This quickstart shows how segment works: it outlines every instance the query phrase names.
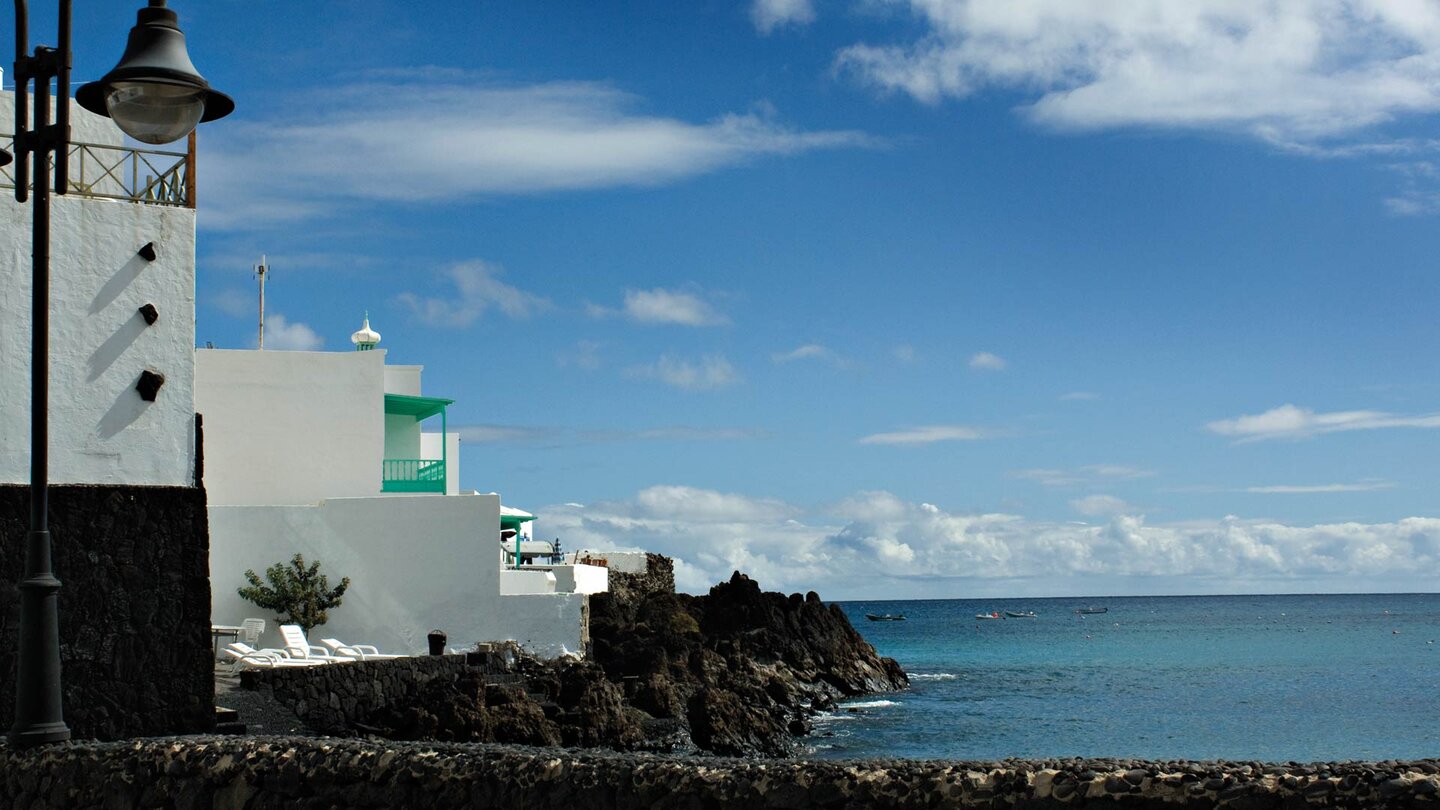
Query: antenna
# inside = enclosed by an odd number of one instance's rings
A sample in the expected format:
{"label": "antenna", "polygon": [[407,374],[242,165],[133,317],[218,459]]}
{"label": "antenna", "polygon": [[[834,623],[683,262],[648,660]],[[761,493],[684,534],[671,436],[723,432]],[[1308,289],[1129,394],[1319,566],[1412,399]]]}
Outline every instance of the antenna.
{"label": "antenna", "polygon": [[265,278],[268,268],[266,256],[262,253],[262,258],[260,264],[256,267],[256,271],[259,281],[259,316],[258,349],[263,351],[264,345],[264,324],[265,302]]}

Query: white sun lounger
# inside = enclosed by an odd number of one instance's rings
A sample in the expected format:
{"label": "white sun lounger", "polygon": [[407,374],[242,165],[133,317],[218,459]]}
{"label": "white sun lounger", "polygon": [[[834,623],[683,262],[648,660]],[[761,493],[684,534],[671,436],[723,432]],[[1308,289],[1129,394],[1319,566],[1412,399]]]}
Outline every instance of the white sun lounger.
{"label": "white sun lounger", "polygon": [[343,657],[332,655],[326,648],[310,644],[303,629],[297,625],[280,625],[279,627],[285,647],[291,658],[300,660],[317,661],[321,663],[331,663],[356,660],[350,657]]}
{"label": "white sun lounger", "polygon": [[242,643],[236,642],[227,646],[222,653],[234,660],[234,669],[238,670],[243,667],[268,668],[307,667],[321,665],[320,661],[299,660],[288,657],[283,651],[269,649],[259,650]]}
{"label": "white sun lounger", "polygon": [[371,645],[355,644],[346,644],[334,638],[325,638],[321,641],[338,655],[359,660],[387,660],[406,656],[380,653],[377,648]]}

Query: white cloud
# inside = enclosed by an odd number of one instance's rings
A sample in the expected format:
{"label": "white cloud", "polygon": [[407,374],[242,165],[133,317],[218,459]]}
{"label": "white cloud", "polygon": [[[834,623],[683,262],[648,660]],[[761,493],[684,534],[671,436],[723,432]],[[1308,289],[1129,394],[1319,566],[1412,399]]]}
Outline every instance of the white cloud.
{"label": "white cloud", "polygon": [[1094,464],[1081,467],[1081,471],[1103,478],[1116,479],[1131,479],[1151,477],[1155,475],[1155,471],[1125,465],[1113,464]]}
{"label": "white cloud", "polygon": [[767,35],[773,32],[776,28],[788,25],[802,26],[813,22],[816,16],[812,0],[752,0],[750,15],[753,23],[760,33]]}
{"label": "white cloud", "polygon": [[1033,481],[1049,487],[1064,487],[1099,483],[1100,481],[1127,480],[1151,477],[1155,475],[1154,471],[1125,465],[1111,464],[1092,464],[1073,469],[1041,468],[1024,469],[1013,471],[1008,475],[1013,478]]}
{"label": "white cloud", "polygon": [[731,363],[721,355],[709,355],[693,361],[665,353],[655,364],[632,367],[626,371],[626,376],[636,379],[655,379],[674,388],[692,391],[717,390],[737,384],[741,379],[739,373]]}
{"label": "white cloud", "polygon": [[892,351],[892,356],[898,361],[903,364],[911,364],[917,361],[917,353],[914,347],[908,344],[903,344],[895,347]]}
{"label": "white cloud", "polygon": [[251,294],[232,288],[226,288],[205,296],[203,302],[232,317],[245,317],[258,316],[258,299],[255,294]]}
{"label": "white cloud", "polygon": [[1289,403],[1262,413],[1209,422],[1205,427],[1217,434],[1236,437],[1242,442],[1281,438],[1303,438],[1325,433],[1392,428],[1440,428],[1440,414],[1406,416],[1377,411],[1365,410],[1319,413]]}
{"label": "white cloud", "polygon": [[1243,491],[1248,493],[1263,494],[1323,494],[1334,493],[1367,492],[1391,489],[1395,487],[1394,482],[1380,481],[1344,484],[1340,483],[1317,485],[1275,485],[1247,487]]}
{"label": "white cloud", "polygon": [[689,442],[746,441],[766,438],[768,434],[763,430],[747,428],[667,426],[634,430],[579,428],[556,426],[538,426],[482,424],[452,427],[466,443],[510,443],[553,447],[603,443],[642,442]]}
{"label": "white cloud", "polygon": [[[699,327],[729,324],[729,319],[714,309],[712,305],[694,293],[656,288],[651,290],[626,290],[621,313],[631,321],[647,324],[669,324]],[[593,317],[606,317],[616,314],[613,310],[591,304],[586,307]]]}
{"label": "white cloud", "polygon": [[943,441],[963,441],[976,440],[993,437],[994,433],[980,428],[957,425],[940,425],[936,426],[924,426],[902,431],[874,434],[859,439],[859,444],[905,445],[928,444]]}
{"label": "white cloud", "polygon": [[1076,499],[1070,501],[1070,505],[1077,513],[1087,516],[1105,516],[1135,512],[1136,508],[1119,498],[1108,495],[1098,494]]}
{"label": "white cloud", "polygon": [[1095,401],[1101,398],[1098,393],[1078,391],[1064,394],[1059,397],[1060,401]]}
{"label": "white cloud", "polygon": [[266,315],[265,326],[265,350],[300,351],[318,351],[323,347],[324,339],[309,326],[300,322],[291,322],[282,314],[275,313]]}
{"label": "white cloud", "polygon": [[849,364],[845,359],[827,347],[819,344],[810,343],[802,345],[787,352],[779,352],[772,354],[771,359],[776,364],[786,364],[801,361],[823,361],[838,367],[845,367]]}
{"label": "white cloud", "polygon": [[1419,589],[1440,573],[1440,519],[1418,517],[1380,524],[1343,523],[1301,526],[1233,518],[1173,525],[1151,525],[1138,515],[1115,514],[1096,525],[1028,520],[1015,514],[955,514],[935,505],[908,502],[888,492],[860,492],[829,508],[818,520],[778,500],[686,487],[652,487],[625,501],[551,507],[539,510],[541,523],[572,547],[645,549],[677,557],[677,580],[684,591],[702,591],[737,569],[751,574],[767,589],[789,591],[815,589],[827,598],[913,598],[926,596],[1139,593],[1296,592]]}
{"label": "white cloud", "polygon": [[[854,131],[801,131],[781,124],[766,110],[725,114],[700,124],[643,112],[643,100],[599,82],[501,84],[486,76],[437,69],[381,72],[366,81],[326,85],[323,92],[284,106],[292,118],[227,126],[206,143],[201,170],[207,186],[201,213],[206,227],[253,227],[263,223],[286,224],[367,201],[412,202],[671,183],[766,156],[792,155],[814,150],[869,146],[873,139]],[[265,194],[255,194],[254,167],[265,166]]]}
{"label": "white cloud", "polygon": [[1311,139],[1345,133],[1405,115],[1440,111],[1440,5],[1402,0],[1292,0],[1276,4],[1214,0],[1121,3],[1092,0],[1052,3],[1005,0],[878,0],[881,4],[908,10],[925,24],[924,36],[902,45],[855,44],[838,53],[836,67],[876,87],[904,92],[925,103],[967,96],[993,87],[1016,88],[1033,99],[1024,109],[1032,119],[1057,128],[1094,128],[1126,126],[1182,127],[1246,131],[1268,140]]}
{"label": "white cloud", "polygon": [[576,342],[571,350],[556,354],[556,363],[562,367],[574,366],[586,371],[594,371],[599,369],[602,363],[600,355],[601,344],[595,341],[581,340]]}
{"label": "white cloud", "polygon": [[980,352],[975,354],[970,358],[969,365],[970,369],[996,371],[1003,370],[1006,366],[1006,361],[999,357],[989,352]]}
{"label": "white cloud", "polygon": [[512,319],[525,319],[552,306],[547,299],[518,289],[499,281],[497,277],[503,271],[497,266],[478,259],[453,266],[442,274],[455,288],[454,293],[441,297],[423,297],[411,292],[399,294],[398,299],[409,308],[419,320],[433,326],[459,328],[469,326],[489,309],[494,307]]}

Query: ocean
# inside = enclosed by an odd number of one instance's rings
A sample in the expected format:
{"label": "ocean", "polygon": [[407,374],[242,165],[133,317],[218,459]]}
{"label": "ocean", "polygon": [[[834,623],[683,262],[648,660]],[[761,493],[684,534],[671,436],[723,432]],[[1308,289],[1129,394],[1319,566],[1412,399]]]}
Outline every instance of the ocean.
{"label": "ocean", "polygon": [[[1440,594],[1383,594],[872,601],[839,603],[856,628],[881,654],[895,658],[912,678],[910,690],[857,698],[818,718],[809,755],[824,758],[1000,759],[1068,756],[1299,761],[1410,759],[1440,755]],[[976,613],[1036,611],[1036,618],[977,621]],[[868,622],[865,613],[905,614],[906,622]],[[1107,607],[1105,614],[1076,615],[1076,608]]]}

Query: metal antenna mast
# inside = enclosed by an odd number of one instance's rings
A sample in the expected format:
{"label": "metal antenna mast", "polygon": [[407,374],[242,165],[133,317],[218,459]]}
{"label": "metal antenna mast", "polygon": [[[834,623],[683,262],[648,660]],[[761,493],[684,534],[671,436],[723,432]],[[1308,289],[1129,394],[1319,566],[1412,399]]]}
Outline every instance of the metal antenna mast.
{"label": "metal antenna mast", "polygon": [[259,321],[258,344],[259,351],[264,349],[264,324],[265,302],[265,277],[268,270],[266,256],[262,253],[262,259],[256,270],[259,281]]}

